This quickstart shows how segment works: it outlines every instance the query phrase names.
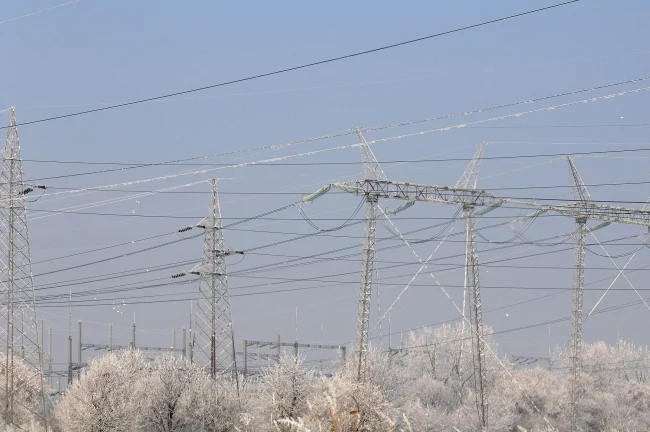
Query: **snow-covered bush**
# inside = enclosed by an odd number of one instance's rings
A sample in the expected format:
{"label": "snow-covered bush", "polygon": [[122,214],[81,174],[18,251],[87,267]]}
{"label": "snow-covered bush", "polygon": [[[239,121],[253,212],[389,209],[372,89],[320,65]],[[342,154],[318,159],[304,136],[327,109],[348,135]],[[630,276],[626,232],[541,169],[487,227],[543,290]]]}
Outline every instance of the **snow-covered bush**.
{"label": "snow-covered bush", "polygon": [[[13,393],[13,423],[19,425],[24,429],[29,430],[33,428],[37,429],[44,419],[45,410],[50,408],[48,406],[44,407],[40,392],[43,391],[47,399],[52,390],[43,381],[38,370],[26,363],[18,356],[14,356],[13,361],[13,368],[8,369],[14,373],[9,382],[14,382]],[[7,381],[6,378],[6,362],[7,358],[4,354],[0,354],[0,407],[3,407],[3,413],[9,396],[5,391]],[[8,427],[4,422],[4,418],[0,418],[0,425],[3,429]],[[48,405],[48,399],[44,402]]]}
{"label": "snow-covered bush", "polygon": [[193,397],[192,392],[199,386],[199,382],[206,379],[199,367],[182,358],[176,358],[172,356],[166,356],[157,360],[147,375],[142,378],[137,386],[143,406],[142,419],[145,429],[158,432],[190,431],[192,420],[190,403]]}
{"label": "snow-covered bush", "polygon": [[[391,355],[376,351],[369,351],[365,380],[360,383],[354,356],[331,377],[317,375],[299,359],[287,355],[266,367],[258,382],[226,374],[213,379],[201,368],[182,359],[165,356],[151,365],[145,364],[137,350],[108,355],[92,362],[67,391],[54,411],[53,427],[58,432],[92,432],[115,431],[144,432],[245,432],[345,432],[388,431],[463,432],[479,430],[473,375],[471,340],[461,326],[446,326],[414,332],[402,351]],[[578,423],[581,430],[593,432],[626,432],[650,430],[650,350],[623,341],[612,346],[598,342],[584,345]],[[565,348],[554,350],[550,369],[517,369],[510,363],[495,356],[497,346],[491,341],[489,328],[486,337],[487,350],[488,432],[548,432],[570,430],[570,403],[569,354]],[[39,382],[25,379],[25,393],[19,396],[32,410],[42,407],[33,399]],[[28,409],[22,414],[22,430],[42,430],[42,426]],[[14,372],[23,376],[19,363]],[[0,423],[0,430],[12,431]]]}
{"label": "snow-covered bush", "polygon": [[138,393],[138,383],[144,373],[144,364],[140,352],[136,350],[130,350],[117,354],[109,354],[91,362],[89,368],[81,373],[79,377],[67,390],[55,409],[55,418],[61,431],[66,432],[132,432],[138,428],[142,420],[143,408],[143,402]]}
{"label": "snow-covered bush", "polygon": [[278,362],[265,368],[262,373],[263,393],[259,396],[263,398],[258,416],[268,430],[287,429],[284,425],[276,421],[283,419],[295,419],[307,414],[307,402],[314,392],[315,384],[315,378],[314,371],[310,368],[306,368],[301,358],[293,356],[284,355],[279,358]]}
{"label": "snow-covered bush", "polygon": [[249,389],[250,384],[247,380],[240,376],[236,378],[229,376],[219,376],[214,379],[204,373],[202,377],[197,380],[185,397],[183,402],[188,408],[190,431],[206,432],[252,431],[251,425],[252,399]]}
{"label": "snow-covered bush", "polygon": [[312,401],[309,402],[307,412],[304,416],[294,419],[284,419],[277,422],[289,430],[297,432],[320,431],[324,432],[373,431],[399,431],[408,429],[400,429],[398,425],[399,414],[385,397],[376,385],[358,383],[350,374],[340,373],[331,378],[318,378],[318,389]]}

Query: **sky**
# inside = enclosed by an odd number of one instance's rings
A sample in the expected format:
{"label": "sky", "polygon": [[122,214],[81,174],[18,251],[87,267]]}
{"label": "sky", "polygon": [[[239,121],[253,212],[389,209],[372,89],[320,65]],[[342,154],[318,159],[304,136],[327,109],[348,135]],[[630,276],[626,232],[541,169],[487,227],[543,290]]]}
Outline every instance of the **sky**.
{"label": "sky", "polygon": [[[473,111],[647,77],[650,71],[649,29],[643,20],[650,7],[644,0],[617,2],[585,0],[567,6],[355,58],[155,102],[19,127],[25,175],[50,189],[29,205],[29,229],[36,296],[55,296],[40,302],[37,314],[53,330],[55,369],[65,369],[69,306],[61,295],[72,292],[73,337],[77,340],[76,321],[83,320],[83,343],[108,343],[108,324],[114,323],[114,344],[128,344],[135,315],[138,345],[170,347],[173,328],[180,346],[181,328],[190,326],[190,300],[196,297],[198,283],[167,285],[172,274],[191,269],[202,256],[202,240],[176,230],[200,221],[207,213],[211,178],[218,177],[227,245],[247,254],[230,259],[228,268],[237,343],[243,340],[295,340],[303,342],[345,344],[355,340],[363,226],[358,197],[332,192],[301,209],[318,229],[341,228],[319,234],[293,206],[264,218],[250,218],[283,207],[326,184],[364,178],[355,135],[309,140],[358,127],[375,128],[462,113],[473,113],[439,120],[365,132],[389,179],[427,184],[455,185],[480,142],[487,142],[478,185],[499,196],[526,199],[572,199],[567,161],[562,155],[576,153],[575,162],[594,199],[640,209],[648,195],[648,96],[647,80],[483,112]],[[200,87],[412,39],[553,4],[547,1],[386,2],[198,2],[82,0],[66,3],[61,0],[9,2],[0,1],[0,35],[5,51],[0,67],[0,112],[14,105],[19,123]],[[504,223],[528,211],[520,208],[501,208],[478,219],[484,323],[494,329],[500,355],[542,355],[568,340],[573,259],[571,219],[551,215],[520,226],[517,232]],[[464,250],[462,221],[454,221],[455,206],[421,203],[393,218],[395,228],[378,223],[377,282],[371,315],[373,347],[388,349],[388,318],[377,324],[390,305],[390,345],[396,347],[412,328],[458,319],[462,298]],[[638,237],[647,231],[642,227],[614,225],[594,233],[606,249],[589,237],[584,312],[589,313],[617,274],[615,264],[635,271],[619,278],[584,325],[585,341],[625,339],[646,346],[650,309],[637,301],[644,293],[649,252]],[[398,229],[423,261],[435,250],[431,263],[400,296],[421,265],[395,233]],[[207,156],[181,165],[138,167],[102,163],[146,164]],[[85,188],[120,184],[109,191],[76,191]],[[282,162],[227,166],[286,157]],[[428,274],[433,271],[449,298]],[[400,202],[381,202],[382,207],[396,207]],[[83,351],[84,362],[98,353]],[[8,121],[7,111],[0,113],[0,124]],[[632,302],[636,304],[622,309],[606,309]],[[453,228],[443,245],[437,241]],[[319,360],[320,351],[304,354]],[[168,188],[180,193],[156,193]]]}

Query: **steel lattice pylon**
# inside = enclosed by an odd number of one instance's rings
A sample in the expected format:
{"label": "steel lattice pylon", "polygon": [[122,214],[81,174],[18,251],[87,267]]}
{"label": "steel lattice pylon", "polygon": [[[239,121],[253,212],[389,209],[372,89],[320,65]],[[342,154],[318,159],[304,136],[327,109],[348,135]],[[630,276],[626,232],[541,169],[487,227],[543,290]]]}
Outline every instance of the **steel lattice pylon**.
{"label": "steel lattice pylon", "polygon": [[[4,362],[4,386],[0,392],[4,392],[5,404],[4,409],[5,421],[9,424],[13,424],[15,411],[18,407],[25,409],[24,404],[14,398],[24,385],[34,384],[40,394],[34,396],[45,406],[42,372],[42,341],[39,340],[36,316],[26,211],[26,195],[35,188],[26,184],[23,177],[21,154],[14,109],[12,106],[3,154],[2,173],[0,177],[0,238],[2,269],[0,277],[0,288],[3,300],[0,304],[0,338],[3,346]],[[23,362],[28,375],[17,377],[15,372],[19,367],[18,362]]]}
{"label": "steel lattice pylon", "polygon": [[580,393],[580,378],[582,358],[582,318],[584,279],[585,257],[585,244],[587,229],[586,224],[587,220],[583,218],[578,218],[576,224],[574,258],[574,269],[572,293],[573,293],[572,306],[572,322],[570,375],[571,383],[571,431],[577,431],[578,411],[578,405]]}
{"label": "steel lattice pylon", "polygon": [[212,179],[212,196],[209,208],[209,215],[196,226],[205,229],[203,261],[199,266],[189,273],[200,275],[199,292],[196,314],[195,325],[192,338],[193,354],[193,361],[209,368],[212,376],[222,373],[235,373],[237,369],[236,364],[234,340],[234,328],[232,320],[230,295],[228,287],[226,264],[226,257],[239,252],[226,249],[217,189],[217,179]]}
{"label": "steel lattice pylon", "polygon": [[357,367],[357,379],[360,381],[365,381],[367,361],[369,326],[372,284],[372,276],[375,258],[376,220],[377,199],[369,196],[366,199],[366,212],[365,221],[364,244],[362,254],[362,266],[360,288],[358,304],[357,340],[356,345]]}
{"label": "steel lattice pylon", "polygon": [[[378,201],[375,197],[366,196],[366,207],[364,237],[364,244],[362,254],[362,264],[358,308],[357,339],[356,343],[357,371],[357,378],[360,382],[365,380],[367,361],[367,354],[369,347],[369,328],[372,286],[373,282],[373,271],[376,253],[376,224]],[[361,153],[365,177],[372,180],[387,180],[385,175],[363,135],[361,129],[356,130]]]}
{"label": "steel lattice pylon", "polygon": [[[473,360],[473,372],[476,401],[478,413],[479,427],[483,429],[487,427],[488,417],[487,380],[485,359],[484,330],[482,318],[482,306],[480,290],[479,265],[478,252],[476,240],[475,209],[474,204],[466,204],[462,206],[465,225],[465,244],[466,248],[465,261],[465,288],[469,293],[469,305]],[[478,180],[478,172],[482,156],[486,143],[480,143],[472,159],[455,187],[462,189],[476,189]],[[464,292],[463,297],[463,314],[464,312],[465,296]]]}
{"label": "steel lattice pylon", "polygon": [[488,413],[487,388],[486,387],[487,381],[485,359],[484,332],[482,317],[482,305],[480,291],[478,249],[477,251],[475,220],[474,213],[476,209],[472,206],[464,206],[463,213],[465,219],[466,263],[466,278],[469,295],[469,304],[473,360],[473,368],[476,400],[478,412],[479,425],[482,429],[487,427]]}
{"label": "steel lattice pylon", "polygon": [[[583,217],[576,217],[574,260],[574,271],[572,289],[572,323],[571,346],[570,385],[571,432],[578,430],[578,407],[580,395],[580,376],[582,368],[582,322],[585,258],[585,246],[587,230],[587,219]],[[574,197],[577,202],[587,203],[591,198],[571,158],[567,156],[574,192]]]}

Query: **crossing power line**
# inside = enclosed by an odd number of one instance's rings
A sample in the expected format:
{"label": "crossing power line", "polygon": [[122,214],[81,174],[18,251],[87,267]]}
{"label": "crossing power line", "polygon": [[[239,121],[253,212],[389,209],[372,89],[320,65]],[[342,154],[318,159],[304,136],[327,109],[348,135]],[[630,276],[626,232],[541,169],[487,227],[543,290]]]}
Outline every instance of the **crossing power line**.
{"label": "crossing power line", "polygon": [[21,123],[17,126],[24,126],[57,120],[121,108],[198,92],[231,85],[286,73],[357,57],[388,50],[436,38],[513,19],[569,5],[581,0],[570,0],[564,2],[494,19],[465,26],[417,38],[352,53],[329,58],[299,65],[218,83],[190,89],[132,101],[56,116]]}

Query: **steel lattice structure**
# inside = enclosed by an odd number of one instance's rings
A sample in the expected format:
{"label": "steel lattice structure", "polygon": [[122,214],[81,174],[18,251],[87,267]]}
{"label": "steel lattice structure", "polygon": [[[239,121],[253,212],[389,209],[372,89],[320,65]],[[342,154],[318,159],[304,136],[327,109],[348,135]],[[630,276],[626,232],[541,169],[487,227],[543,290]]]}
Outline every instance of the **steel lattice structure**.
{"label": "steel lattice structure", "polygon": [[[570,402],[571,410],[571,425],[572,431],[577,431],[578,413],[578,406],[580,395],[580,376],[582,369],[582,326],[584,280],[586,236],[588,230],[586,216],[575,217],[576,228],[575,232],[574,271],[572,289],[572,320],[570,376],[571,384]],[[573,185],[575,201],[585,205],[592,199],[571,158],[567,157],[570,173],[570,178]]]}
{"label": "steel lattice structure", "polygon": [[[572,368],[571,418],[573,430],[576,430],[577,410],[579,395],[579,377],[581,369],[582,300],[584,283],[585,241],[586,233],[602,228],[612,223],[621,223],[650,227],[650,210],[647,205],[642,209],[636,209],[598,204],[592,202],[572,162],[569,161],[576,192],[576,202],[558,205],[544,206],[531,202],[500,198],[482,190],[464,187],[452,187],[368,179],[357,181],[332,183],[303,198],[301,202],[310,203],[334,188],[362,197],[367,200],[390,199],[398,199],[413,202],[418,201],[460,205],[464,210],[466,222],[466,238],[468,245],[466,267],[466,281],[470,294],[470,310],[473,314],[473,346],[479,350],[474,352],[474,366],[483,370],[475,370],[475,381],[485,377],[485,352],[482,337],[480,290],[478,275],[478,255],[472,235],[475,231],[473,219],[508,203],[537,207],[534,213],[517,218],[512,223],[533,218],[550,211],[575,219],[577,228],[574,234],[576,239],[573,293]],[[484,383],[478,382],[477,403],[482,428],[487,423],[487,402]],[[366,226],[375,227],[369,221],[375,221],[375,213],[367,215]],[[586,224],[589,219],[602,221],[592,228],[587,228]],[[480,148],[476,164],[470,163],[469,172],[477,168],[480,155]],[[463,175],[463,186],[469,185],[466,180],[472,175]],[[475,207],[485,207],[476,213]]]}
{"label": "steel lattice structure", "polygon": [[[4,361],[4,388],[0,389],[4,394],[5,402],[4,411],[5,419],[8,424],[13,424],[15,411],[18,406],[26,408],[13,397],[27,384],[39,383],[39,395],[34,395],[45,407],[42,370],[42,342],[39,338],[36,315],[26,210],[26,195],[37,187],[28,185],[24,180],[20,147],[14,109],[12,106],[3,154],[2,173],[0,177],[0,238],[2,269],[0,280],[0,289],[3,300],[0,304],[0,338],[3,347]],[[18,362],[23,362],[29,375],[18,377],[14,374],[18,367]]]}
{"label": "steel lattice structure", "polygon": [[358,196],[373,196],[378,198],[395,199],[414,201],[433,202],[458,205],[462,206],[466,204],[477,206],[501,206],[506,200],[497,197],[485,191],[444,186],[426,185],[405,182],[385,181],[375,181],[366,179],[361,181],[342,182],[334,183],[328,186],[348,192]]}
{"label": "steel lattice structure", "polygon": [[[369,347],[369,328],[373,274],[376,251],[376,225],[378,198],[371,196],[366,196],[366,209],[364,231],[364,242],[362,254],[362,262],[358,309],[357,335],[356,346],[356,360],[357,378],[360,382],[365,380],[367,360],[367,354]],[[356,130],[361,153],[365,177],[372,180],[387,180],[374,155],[366,141],[360,129]]]}
{"label": "steel lattice structure", "polygon": [[[234,254],[243,254],[243,252],[228,249],[224,239],[217,185],[217,179],[211,180],[212,192],[208,216],[200,222],[196,226],[205,230],[204,243],[204,250],[202,262],[188,273],[200,276],[198,297],[194,328],[192,332],[191,343],[191,360],[209,369],[212,378],[219,374],[236,374],[237,370],[235,345],[230,296],[227,277],[226,258]],[[183,276],[187,273],[180,273],[171,277]],[[191,228],[185,228],[178,231],[185,231]]]}
{"label": "steel lattice structure", "polygon": [[[465,287],[469,291],[470,303],[469,301],[472,342],[474,378],[478,414],[480,427],[487,427],[487,399],[484,336],[480,290],[478,255],[475,230],[475,203],[464,196],[464,192],[477,189],[478,171],[485,143],[480,143],[474,156],[466,168],[457,184],[453,189],[458,195],[457,199],[463,199],[462,209],[465,222],[466,255],[465,272]],[[367,204],[359,302],[357,346],[357,370],[360,380],[364,377],[366,362],[370,301],[372,281],[372,263],[375,253],[376,212],[378,197],[369,193],[365,197]],[[366,141],[360,129],[357,130],[366,180],[389,183],[375,156]],[[428,200],[421,196],[408,203],[412,204],[417,200]],[[489,203],[495,208],[498,203]],[[390,193],[386,187],[386,196]],[[445,192],[450,189],[443,188]],[[371,183],[365,183],[371,187]]]}
{"label": "steel lattice structure", "polygon": [[[469,293],[469,304],[473,362],[473,371],[476,401],[478,413],[479,427],[486,428],[488,419],[487,380],[485,358],[484,333],[482,314],[482,305],[480,291],[479,263],[476,239],[475,210],[475,204],[464,204],[462,207],[465,224],[465,244],[466,248],[465,277],[465,288]],[[478,182],[478,171],[485,143],[480,143],[476,152],[456,186],[459,189],[468,189],[475,190]],[[465,293],[462,301],[465,302]],[[463,305],[463,315],[465,310]]]}
{"label": "steel lattice structure", "polygon": [[[582,338],[583,316],[583,303],[585,260],[586,234],[614,223],[630,224],[650,227],[650,211],[647,205],[640,209],[634,209],[598,204],[593,202],[571,158],[567,158],[569,163],[570,177],[574,187],[574,193],[575,203],[550,206],[544,206],[532,214],[514,220],[519,221],[529,219],[549,211],[553,211],[574,218],[576,225],[574,233],[575,242],[574,249],[574,267],[572,291],[572,321],[570,377],[571,383],[570,404],[571,410],[570,414],[571,428],[572,432],[578,431],[578,412],[581,388],[580,383],[580,377],[582,370]],[[586,227],[589,219],[602,221],[601,223],[592,227]]]}

